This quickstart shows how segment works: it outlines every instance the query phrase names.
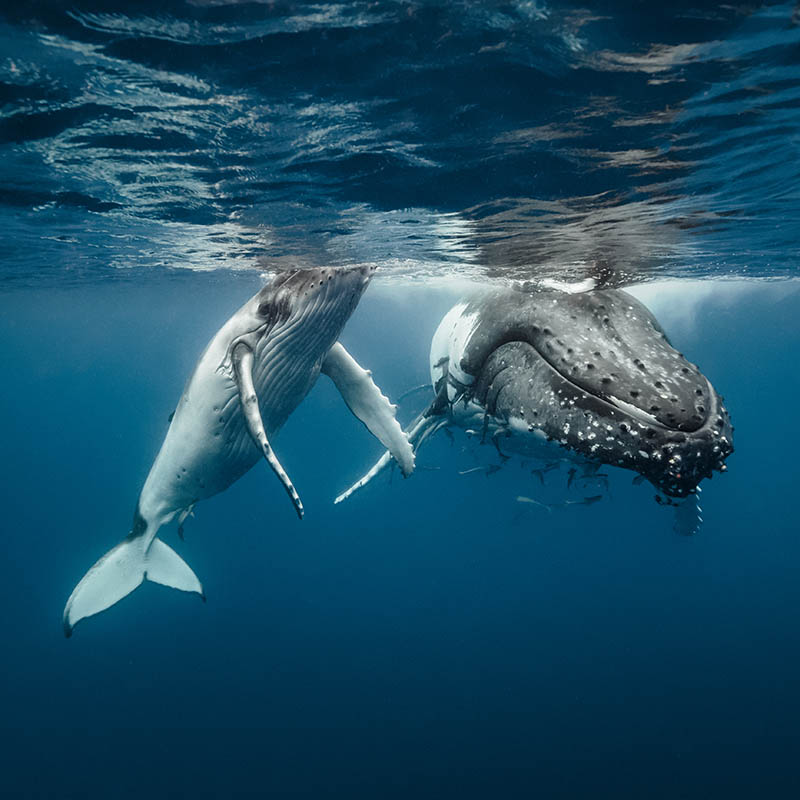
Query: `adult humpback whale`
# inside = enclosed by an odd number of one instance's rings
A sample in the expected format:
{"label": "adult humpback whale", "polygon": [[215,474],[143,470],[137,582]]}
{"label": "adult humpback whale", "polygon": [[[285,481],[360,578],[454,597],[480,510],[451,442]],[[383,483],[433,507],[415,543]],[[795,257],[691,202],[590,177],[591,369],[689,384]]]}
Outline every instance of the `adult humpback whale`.
{"label": "adult humpback whale", "polygon": [[77,621],[107,609],[147,580],[204,596],[201,584],[189,566],[156,535],[160,527],[177,517],[180,524],[198,501],[223,491],[264,457],[283,484],[301,518],[304,510],[293,484],[271,449],[269,438],[279,430],[323,372],[333,380],[350,409],[389,450],[406,475],[414,469],[414,455],[407,438],[395,418],[395,409],[372,381],[370,372],[363,370],[336,340],[367,286],[375,267],[299,270],[280,274],[229,319],[206,347],[180,399],[164,441],[139,496],[130,535],[93,565],[72,593],[63,612],[64,632],[69,637]]}
{"label": "adult humpback whale", "polygon": [[[653,315],[632,296],[621,290],[597,290],[571,294],[552,290],[529,291],[521,288],[495,290],[456,305],[445,315],[433,337],[430,356],[431,379],[436,398],[407,431],[415,448],[436,431],[448,424],[479,431],[502,449],[534,457],[557,458],[567,453],[581,459],[635,470],[670,498],[683,498],[695,492],[699,482],[716,470],[725,471],[724,461],[733,450],[731,421],[721,399],[705,376],[673,348]],[[335,500],[341,502],[391,463],[388,451],[368,473]]]}

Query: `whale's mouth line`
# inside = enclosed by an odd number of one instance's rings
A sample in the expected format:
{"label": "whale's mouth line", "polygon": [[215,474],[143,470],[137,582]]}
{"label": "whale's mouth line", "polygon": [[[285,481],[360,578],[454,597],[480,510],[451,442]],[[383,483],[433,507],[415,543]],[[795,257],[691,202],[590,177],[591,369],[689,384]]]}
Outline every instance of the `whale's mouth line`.
{"label": "whale's mouth line", "polygon": [[[703,424],[693,431],[684,431],[679,428],[666,425],[647,412],[633,404],[629,403],[611,395],[605,396],[598,394],[575,382],[553,365],[535,345],[528,341],[518,340],[520,344],[525,344],[531,347],[547,367],[573,390],[577,393],[585,395],[590,397],[606,406],[611,411],[622,412],[640,423],[665,433],[678,433],[688,436],[696,435],[708,427],[713,416],[717,409],[717,401],[712,385],[705,375],[700,374],[706,384],[711,402],[713,406],[709,410]],[[495,375],[495,381],[502,372]],[[495,348],[489,356],[499,348]]]}
{"label": "whale's mouth line", "polygon": [[665,425],[651,415],[634,405],[613,396],[604,396],[591,391],[575,382],[569,377],[556,368],[538,349],[534,347],[544,363],[558,376],[577,392],[582,393],[602,403],[612,411],[621,411],[631,417],[644,424],[661,429],[663,431],[672,431],[676,430]]}

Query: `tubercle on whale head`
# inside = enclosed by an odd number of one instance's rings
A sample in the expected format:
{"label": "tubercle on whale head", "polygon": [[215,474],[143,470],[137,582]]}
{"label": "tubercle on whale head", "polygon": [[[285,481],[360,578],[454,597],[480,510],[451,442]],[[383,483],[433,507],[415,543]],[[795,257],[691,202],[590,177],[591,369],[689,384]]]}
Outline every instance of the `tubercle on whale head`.
{"label": "tubercle on whale head", "polygon": [[299,307],[307,307],[319,301],[335,302],[344,304],[346,300],[354,308],[370,281],[377,268],[375,265],[361,265],[350,267],[335,267],[300,269],[290,270],[278,273],[254,298],[257,314],[267,322],[284,321]]}
{"label": "tubercle on whale head", "polygon": [[711,478],[714,471],[723,472],[728,471],[724,461],[733,453],[732,426],[727,412],[720,403],[712,420],[701,429],[687,433],[679,432],[662,432],[654,438],[653,446],[635,452],[629,447],[628,456],[620,465],[635,470],[649,480],[652,485],[671,498],[683,498],[695,493],[699,484],[706,478]]}
{"label": "tubercle on whale head", "polygon": [[254,352],[272,334],[283,328],[287,331],[292,330],[294,336],[315,335],[332,339],[327,346],[331,345],[353,312],[377,268],[372,264],[352,267],[337,267],[298,269],[280,272],[254,296],[245,305],[235,317],[236,330],[232,331],[223,368],[229,365],[231,353],[237,344],[244,343]]}
{"label": "tubercle on whale head", "polygon": [[561,386],[544,385],[529,376],[514,384],[507,367],[486,390],[482,382],[476,385],[477,397],[489,413],[509,423],[511,429],[550,441],[588,460],[636,471],[668,497],[681,498],[694,493],[699,483],[715,471],[726,472],[725,459],[733,452],[732,429],[727,411],[720,405],[707,425],[697,431],[685,432],[640,420],[605,403],[602,399]]}

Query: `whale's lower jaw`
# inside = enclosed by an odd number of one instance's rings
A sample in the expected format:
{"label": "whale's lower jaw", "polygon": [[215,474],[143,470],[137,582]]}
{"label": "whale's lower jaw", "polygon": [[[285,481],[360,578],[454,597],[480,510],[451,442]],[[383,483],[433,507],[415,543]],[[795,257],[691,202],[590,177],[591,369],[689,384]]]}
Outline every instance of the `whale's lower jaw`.
{"label": "whale's lower jaw", "polygon": [[634,407],[595,395],[576,385],[541,358],[535,348],[526,342],[507,342],[492,352],[486,360],[470,390],[471,398],[485,409],[487,414],[509,424],[514,431],[528,431],[531,435],[557,444],[586,458],[636,471],[645,477],[666,495],[679,498],[692,494],[701,480],[724,468],[724,461],[733,451],[731,422],[721,400],[709,383],[707,390],[712,402],[705,423],[695,431],[684,431],[667,427]]}

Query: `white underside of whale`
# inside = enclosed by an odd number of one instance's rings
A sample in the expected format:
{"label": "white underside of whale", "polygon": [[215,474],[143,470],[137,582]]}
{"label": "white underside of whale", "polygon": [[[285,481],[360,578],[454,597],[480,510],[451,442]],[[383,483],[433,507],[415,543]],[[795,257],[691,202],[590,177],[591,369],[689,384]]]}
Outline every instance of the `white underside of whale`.
{"label": "white underside of whale", "polygon": [[352,304],[337,316],[337,272],[323,271],[333,276],[284,324],[259,336],[252,331],[262,324],[255,314],[257,294],[216,333],[200,358],[181,397],[164,440],[139,496],[133,532],[91,568],[70,596],[63,616],[67,635],[79,620],[104,610],[135,589],[144,579],[203,595],[202,585],[187,564],[168,546],[155,537],[159,529],[176,517],[182,522],[197,502],[225,490],[264,457],[286,488],[302,517],[302,506],[294,486],[272,450],[271,441],[323,372],[331,378],[354,415],[387,447],[407,475],[414,469],[414,453],[395,416],[396,409],[380,391],[370,376],[334,338],[354,308],[353,296],[365,286],[345,287],[342,301]]}

